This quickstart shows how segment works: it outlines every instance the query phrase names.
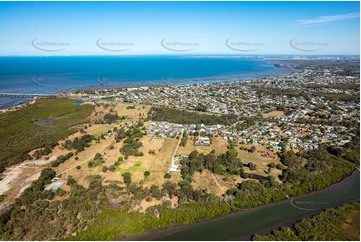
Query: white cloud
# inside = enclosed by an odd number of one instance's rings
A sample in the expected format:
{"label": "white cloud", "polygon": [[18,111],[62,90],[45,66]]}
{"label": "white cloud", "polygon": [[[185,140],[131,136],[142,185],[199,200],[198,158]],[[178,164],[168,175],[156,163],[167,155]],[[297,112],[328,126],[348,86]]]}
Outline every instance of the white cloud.
{"label": "white cloud", "polygon": [[299,20],[297,24],[300,26],[310,26],[315,25],[332,22],[341,20],[348,19],[359,18],[361,14],[357,13],[346,13],[348,14],[344,14],[329,16],[322,16],[311,19]]}

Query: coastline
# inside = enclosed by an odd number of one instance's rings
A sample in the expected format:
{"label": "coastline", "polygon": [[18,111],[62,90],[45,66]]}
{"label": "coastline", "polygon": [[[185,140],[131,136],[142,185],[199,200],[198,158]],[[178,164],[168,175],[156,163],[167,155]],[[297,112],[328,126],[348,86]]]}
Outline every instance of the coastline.
{"label": "coastline", "polygon": [[[70,87],[66,90],[60,90],[50,93],[47,90],[43,93],[39,93],[39,96],[46,95],[57,97],[62,96],[66,93],[73,93],[85,91],[104,91],[113,89],[115,90],[127,88],[142,88],[156,86],[160,87],[163,86],[194,85],[217,84],[228,82],[241,82],[256,81],[265,78],[270,78],[289,75],[297,72],[301,72],[303,70],[289,67],[279,66],[275,65],[281,62],[278,60],[262,60],[268,65],[275,69],[271,71],[263,71],[251,73],[244,73],[225,75],[205,77],[180,78],[168,77],[164,75],[159,80],[147,80],[131,81],[119,83],[108,83],[97,76],[96,85],[86,85],[79,87]],[[34,98],[27,98],[21,97],[22,100],[5,102],[0,102],[0,107],[3,106],[0,110],[0,114],[10,110],[16,109],[20,107],[25,106],[31,102]],[[13,99],[15,98],[3,96],[3,99]],[[5,91],[0,90],[0,92],[6,93]],[[11,92],[7,93],[11,94]]]}
{"label": "coastline", "polygon": [[[300,199],[311,195],[315,195],[335,189],[343,185],[351,180],[355,176],[360,172],[358,168],[356,168],[351,175],[347,176],[342,180],[327,187],[321,190],[309,192],[301,195],[276,202],[261,205],[256,207],[250,208],[244,208],[226,215],[221,216],[217,216],[213,218],[206,220],[198,221],[192,224],[179,224],[171,225],[165,228],[155,229],[148,230],[141,234],[133,234],[116,237],[112,240],[117,240],[121,241],[128,240],[133,241],[156,240],[165,236],[178,232],[192,228],[196,228],[198,226],[217,221],[228,218],[234,217],[246,212],[254,211],[262,209],[266,207],[270,207],[290,202],[295,198]],[[242,235],[241,237],[236,237],[229,240],[249,240],[253,234],[260,233],[268,233],[280,227],[289,226],[295,223],[299,220],[303,218],[311,217],[316,214],[324,210],[324,207],[316,210],[310,211],[310,213],[302,216],[296,220],[292,220],[284,222],[284,223],[271,226],[262,229],[251,234]],[[360,199],[353,199],[343,203],[349,203],[357,201],[360,201]],[[340,205],[334,206],[336,207]]]}
{"label": "coastline", "polygon": [[27,106],[35,103],[36,102],[36,98],[31,98],[26,101],[22,101],[22,102],[14,106],[10,106],[9,108],[1,109],[0,110],[0,114],[2,114],[8,112],[15,111],[19,109],[21,109],[27,107]]}

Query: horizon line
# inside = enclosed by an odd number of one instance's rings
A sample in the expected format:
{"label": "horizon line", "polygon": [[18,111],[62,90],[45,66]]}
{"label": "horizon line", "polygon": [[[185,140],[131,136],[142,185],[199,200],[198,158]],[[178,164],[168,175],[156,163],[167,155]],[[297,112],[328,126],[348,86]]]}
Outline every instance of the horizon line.
{"label": "horizon line", "polygon": [[88,56],[117,57],[139,56],[231,56],[240,57],[261,56],[300,56],[298,57],[309,56],[319,57],[326,56],[360,56],[360,53],[356,54],[246,54],[248,55],[242,54],[213,54],[211,53],[207,54],[195,53],[193,54],[138,54],[116,55],[101,55],[95,54],[63,55],[0,55],[0,57],[75,57]]}

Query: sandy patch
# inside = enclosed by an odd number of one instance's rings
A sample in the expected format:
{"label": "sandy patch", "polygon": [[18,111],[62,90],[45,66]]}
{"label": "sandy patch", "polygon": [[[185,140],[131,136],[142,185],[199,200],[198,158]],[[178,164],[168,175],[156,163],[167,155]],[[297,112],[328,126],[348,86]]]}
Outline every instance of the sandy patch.
{"label": "sandy patch", "polygon": [[270,111],[272,112],[265,113],[261,116],[266,117],[271,117],[278,116],[282,116],[286,115],[284,113],[284,111]]}

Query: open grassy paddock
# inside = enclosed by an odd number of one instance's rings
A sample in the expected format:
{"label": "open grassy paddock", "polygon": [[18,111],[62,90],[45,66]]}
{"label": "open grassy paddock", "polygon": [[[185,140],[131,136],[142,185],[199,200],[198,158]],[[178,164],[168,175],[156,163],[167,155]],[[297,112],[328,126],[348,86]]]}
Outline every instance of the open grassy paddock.
{"label": "open grassy paddock", "polygon": [[251,162],[255,164],[257,167],[257,169],[253,171],[248,168],[249,167],[244,166],[244,171],[247,173],[258,174],[256,175],[266,176],[271,175],[275,177],[276,181],[279,181],[278,175],[282,175],[282,171],[275,168],[272,168],[270,174],[268,174],[268,172],[269,164],[274,163],[275,165],[280,164],[281,164],[280,160],[278,156],[274,157],[276,158],[264,157],[260,155],[266,151],[266,147],[262,146],[256,146],[256,151],[253,153],[251,153],[246,150],[242,150],[238,147],[244,147],[249,148],[253,145],[242,145],[244,144],[238,146],[236,149],[238,153],[238,157],[240,158],[242,163],[247,164]]}
{"label": "open grassy paddock", "polygon": [[193,150],[197,150],[200,153],[208,154],[209,153],[214,149],[216,151],[216,155],[222,154],[223,153],[227,151],[227,142],[221,137],[214,137],[212,140],[212,145],[210,146],[198,146],[194,145],[193,137],[191,136],[190,135],[187,141],[186,146],[183,147],[181,146],[178,148],[177,155],[186,156],[188,156]]}

